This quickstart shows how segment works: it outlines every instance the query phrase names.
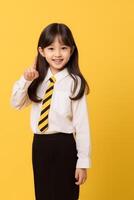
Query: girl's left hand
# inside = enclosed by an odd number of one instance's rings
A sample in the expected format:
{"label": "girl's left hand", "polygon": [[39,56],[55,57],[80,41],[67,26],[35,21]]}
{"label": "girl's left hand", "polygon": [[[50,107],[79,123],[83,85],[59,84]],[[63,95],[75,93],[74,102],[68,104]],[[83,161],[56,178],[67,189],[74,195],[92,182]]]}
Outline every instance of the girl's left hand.
{"label": "girl's left hand", "polygon": [[76,168],[75,173],[75,177],[77,180],[78,181],[74,183],[77,185],[83,184],[86,180],[87,178],[87,169],[85,168]]}

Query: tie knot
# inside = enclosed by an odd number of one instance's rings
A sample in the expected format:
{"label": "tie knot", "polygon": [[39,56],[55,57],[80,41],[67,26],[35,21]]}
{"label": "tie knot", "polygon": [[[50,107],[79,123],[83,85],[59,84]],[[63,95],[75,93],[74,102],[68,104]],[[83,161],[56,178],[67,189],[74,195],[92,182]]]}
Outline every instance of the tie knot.
{"label": "tie knot", "polygon": [[52,82],[55,83],[56,82],[56,78],[53,76],[52,76],[48,79]]}

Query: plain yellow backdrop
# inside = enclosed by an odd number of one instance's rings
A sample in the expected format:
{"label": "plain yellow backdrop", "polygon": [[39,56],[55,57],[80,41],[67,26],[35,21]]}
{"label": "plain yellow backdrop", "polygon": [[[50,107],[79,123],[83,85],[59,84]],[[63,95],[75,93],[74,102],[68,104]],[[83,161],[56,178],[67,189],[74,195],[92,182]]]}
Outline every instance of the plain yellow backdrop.
{"label": "plain yellow backdrop", "polygon": [[81,185],[80,200],[130,200],[134,199],[133,185],[134,183],[134,162],[133,157],[134,147],[134,93],[133,95],[134,87],[134,47],[134,16],[133,12],[134,8],[134,1],[104,0],[63,1],[59,0],[55,1],[36,0],[22,1],[13,0],[11,1],[2,1],[0,8],[0,70],[0,109],[1,113],[0,140],[0,199],[5,200],[34,200],[34,190],[31,157],[31,149],[33,134],[30,128],[30,106],[21,111],[18,111],[10,107],[10,97],[13,84],[21,75],[28,66],[32,64],[36,53],[37,43],[40,33],[44,27],[51,23],[55,22],[64,23],[68,25],[72,31],[79,50],[79,63],[82,72],[89,84],[91,92],[88,96],[91,129],[92,147],[92,168],[88,170],[88,178],[84,185]]}

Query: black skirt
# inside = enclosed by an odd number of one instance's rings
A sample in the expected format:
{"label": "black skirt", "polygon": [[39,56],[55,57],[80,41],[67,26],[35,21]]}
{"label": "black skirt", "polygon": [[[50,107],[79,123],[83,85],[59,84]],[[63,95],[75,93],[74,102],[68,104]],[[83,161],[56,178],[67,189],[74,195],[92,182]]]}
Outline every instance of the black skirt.
{"label": "black skirt", "polygon": [[78,200],[79,198],[79,192],[80,186],[75,184],[76,180],[75,175],[76,163],[78,158],[77,156],[76,143],[74,138],[73,133],[68,133],[70,134],[59,132],[58,133],[48,134],[34,134],[32,146],[32,153],[33,175],[34,179],[35,199],[38,200]]}

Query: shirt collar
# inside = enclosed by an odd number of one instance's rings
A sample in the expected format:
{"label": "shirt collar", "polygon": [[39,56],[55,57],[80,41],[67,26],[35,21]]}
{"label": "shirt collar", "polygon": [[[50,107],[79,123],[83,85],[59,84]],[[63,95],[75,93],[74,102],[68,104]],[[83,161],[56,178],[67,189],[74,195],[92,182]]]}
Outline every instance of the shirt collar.
{"label": "shirt collar", "polygon": [[66,67],[62,70],[53,75],[51,70],[49,66],[44,82],[45,81],[46,83],[52,75],[53,76],[56,78],[56,82],[60,80],[69,74],[67,68]]}

